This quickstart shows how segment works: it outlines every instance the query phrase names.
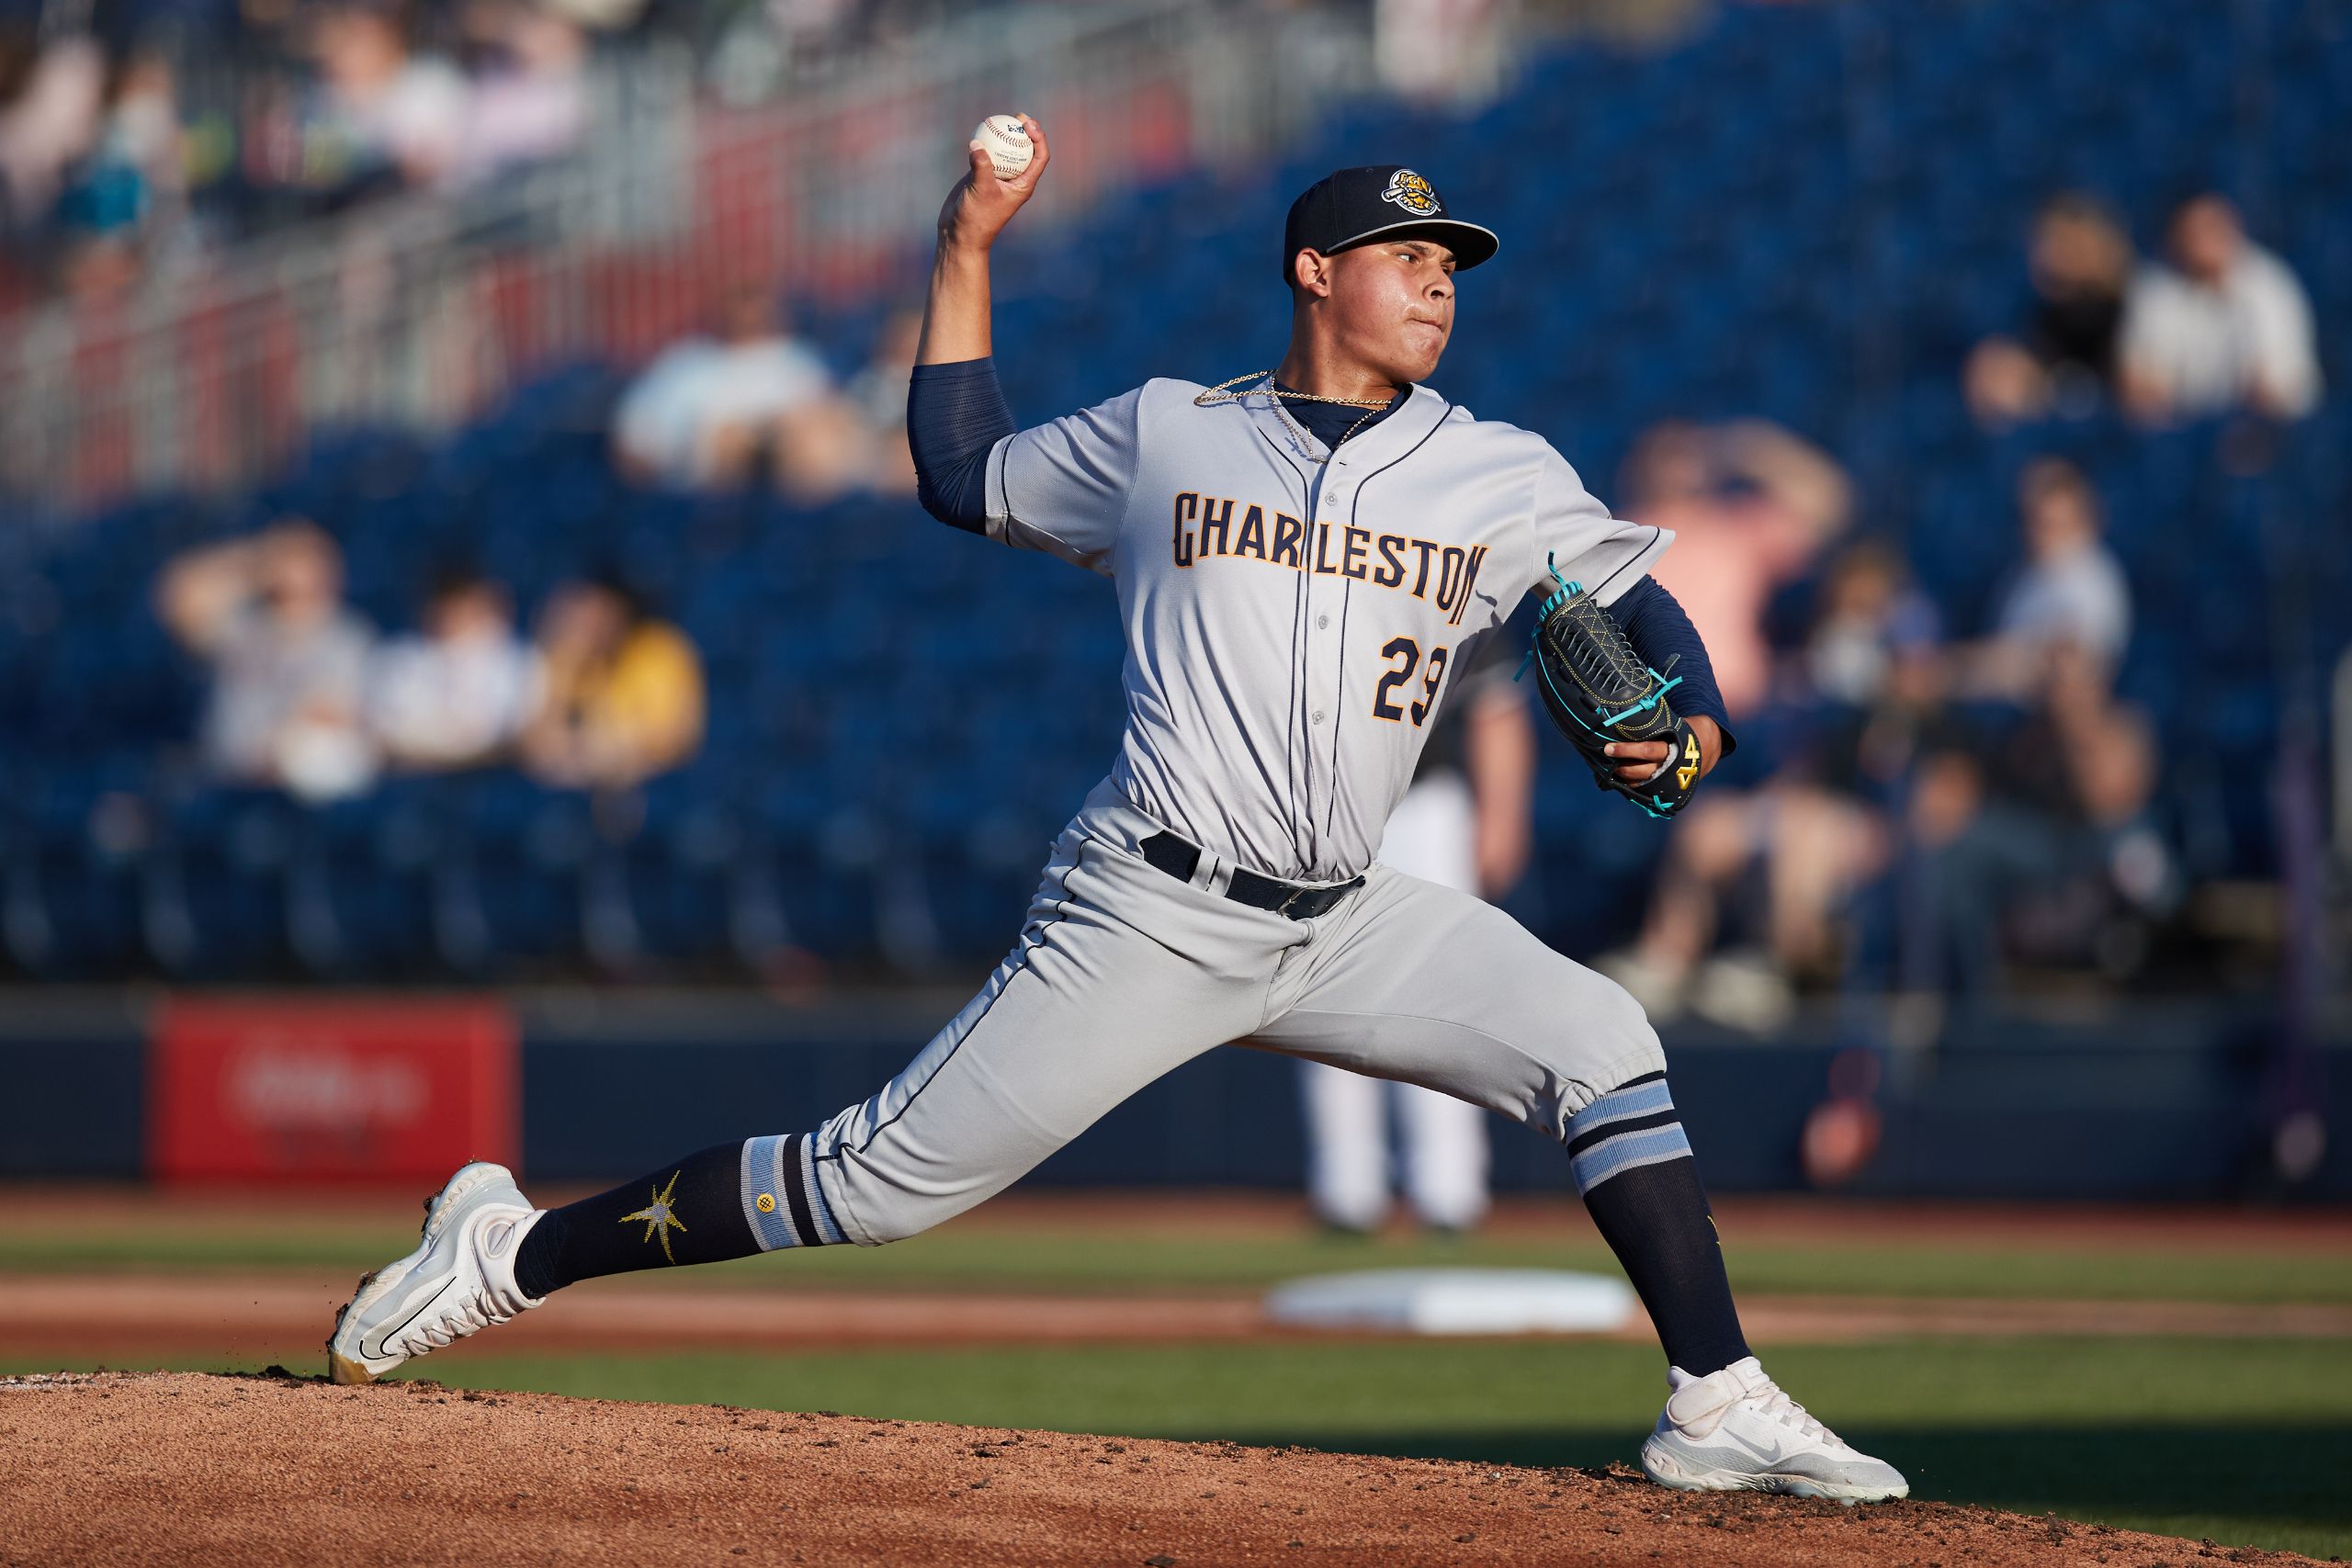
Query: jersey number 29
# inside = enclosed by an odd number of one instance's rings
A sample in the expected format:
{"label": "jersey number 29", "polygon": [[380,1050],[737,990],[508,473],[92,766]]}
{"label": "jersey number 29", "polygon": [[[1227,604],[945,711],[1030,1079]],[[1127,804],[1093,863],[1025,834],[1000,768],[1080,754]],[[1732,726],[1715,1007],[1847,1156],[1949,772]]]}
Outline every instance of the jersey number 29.
{"label": "jersey number 29", "polygon": [[1416,639],[1402,636],[1392,638],[1381,650],[1383,657],[1394,664],[1377,681],[1373,705],[1374,716],[1389,721],[1402,721],[1408,716],[1414,727],[1421,727],[1434,707],[1450,650],[1442,646],[1430,649],[1422,680],[1422,694],[1404,708],[1392,699],[1398,688],[1409,681],[1421,660],[1421,651]]}

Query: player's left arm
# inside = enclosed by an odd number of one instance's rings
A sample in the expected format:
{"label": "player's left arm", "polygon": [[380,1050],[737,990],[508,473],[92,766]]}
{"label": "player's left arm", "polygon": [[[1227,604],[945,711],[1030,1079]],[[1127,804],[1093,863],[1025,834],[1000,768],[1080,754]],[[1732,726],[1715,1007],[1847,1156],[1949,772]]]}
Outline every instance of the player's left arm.
{"label": "player's left arm", "polygon": [[[1532,557],[1526,570],[1529,587],[1548,596],[1571,581],[1608,613],[1634,654],[1653,671],[1670,671],[1675,682],[1669,704],[1672,714],[1686,724],[1700,754],[1700,778],[1712,770],[1732,745],[1722,701],[1702,642],[1679,605],[1647,572],[1674,539],[1669,531],[1617,518],[1585,489],[1575,470],[1548,443],[1540,443],[1532,479]],[[1607,764],[1622,784],[1646,784],[1658,776],[1679,742],[1669,736],[1653,739],[1616,739],[1589,751],[1587,760],[1598,770]]]}
{"label": "player's left arm", "polygon": [[[1609,615],[1625,633],[1628,643],[1652,670],[1670,671],[1681,680],[1671,699],[1675,712],[1689,722],[1702,753],[1701,779],[1737,745],[1703,640],[1680,604],[1654,578],[1645,575],[1607,606]],[[1634,783],[1646,783],[1664,764],[1670,748],[1667,740],[1611,743],[1608,753],[1619,759],[1617,773]]]}

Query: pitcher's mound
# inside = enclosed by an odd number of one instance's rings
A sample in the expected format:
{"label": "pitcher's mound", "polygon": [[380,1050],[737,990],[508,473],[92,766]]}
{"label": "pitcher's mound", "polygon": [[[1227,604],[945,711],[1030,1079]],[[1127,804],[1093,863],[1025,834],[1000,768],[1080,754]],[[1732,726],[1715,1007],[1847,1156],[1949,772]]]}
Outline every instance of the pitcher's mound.
{"label": "pitcher's mound", "polygon": [[[347,1389],[288,1376],[65,1375],[0,1380],[0,1446],[16,1458],[0,1469],[0,1558],[11,1562],[531,1562],[1038,1564],[1472,1564],[1720,1562],[1799,1565],[1910,1562],[2035,1564],[2177,1561],[2186,1542],[1932,1503],[1853,1509],[1780,1499],[1672,1495],[1620,1468],[1602,1474],[740,1410],[454,1392],[423,1381]],[[2238,1561],[2308,1561],[2250,1551]]]}

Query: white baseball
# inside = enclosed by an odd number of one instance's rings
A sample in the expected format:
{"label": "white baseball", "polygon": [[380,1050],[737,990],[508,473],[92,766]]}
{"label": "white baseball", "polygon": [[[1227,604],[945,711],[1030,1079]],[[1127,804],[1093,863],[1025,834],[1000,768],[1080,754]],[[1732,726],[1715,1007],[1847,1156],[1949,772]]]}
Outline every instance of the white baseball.
{"label": "white baseball", "polygon": [[970,140],[988,153],[997,178],[1009,181],[1023,173],[1032,162],[1035,149],[1026,129],[1017,115],[1001,114],[986,118],[975,130]]}

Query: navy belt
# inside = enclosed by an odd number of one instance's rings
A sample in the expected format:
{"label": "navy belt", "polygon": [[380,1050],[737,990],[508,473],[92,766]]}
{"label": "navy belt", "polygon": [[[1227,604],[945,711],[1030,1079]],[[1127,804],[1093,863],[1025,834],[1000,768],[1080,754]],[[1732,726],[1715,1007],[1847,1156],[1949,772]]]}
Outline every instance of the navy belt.
{"label": "navy belt", "polygon": [[[1329,886],[1305,886],[1272,878],[1238,866],[1233,870],[1226,897],[1239,903],[1299,919],[1313,919],[1328,912],[1366,880],[1361,874],[1343,884]],[[1191,882],[1203,853],[1198,847],[1165,830],[1142,840],[1139,849],[1146,862],[1181,881]]]}

